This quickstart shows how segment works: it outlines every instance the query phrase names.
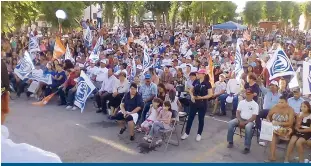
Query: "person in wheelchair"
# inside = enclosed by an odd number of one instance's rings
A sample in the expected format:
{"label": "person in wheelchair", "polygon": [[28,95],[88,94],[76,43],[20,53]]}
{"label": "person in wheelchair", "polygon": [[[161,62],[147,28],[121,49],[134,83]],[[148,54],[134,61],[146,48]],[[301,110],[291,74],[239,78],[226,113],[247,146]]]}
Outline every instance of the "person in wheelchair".
{"label": "person in wheelchair", "polygon": [[117,122],[118,122],[121,129],[119,133],[120,135],[123,134],[126,129],[125,122],[128,124],[130,135],[130,140],[133,141],[134,141],[134,129],[136,122],[137,124],[138,116],[138,112],[142,110],[144,105],[143,102],[142,96],[138,93],[137,92],[137,85],[134,83],[133,82],[130,86],[130,92],[126,93],[121,101],[120,110],[117,114],[116,117]]}
{"label": "person in wheelchair", "polygon": [[228,144],[227,148],[232,148],[233,146],[233,139],[235,128],[238,127],[245,129],[245,140],[244,144],[245,148],[241,153],[246,154],[250,152],[251,142],[253,134],[253,128],[255,124],[256,115],[257,116],[259,111],[259,107],[257,103],[253,100],[254,96],[254,94],[253,90],[249,88],[250,89],[246,89],[246,99],[239,102],[236,114],[236,118],[230,121],[229,120],[228,127],[227,140]]}

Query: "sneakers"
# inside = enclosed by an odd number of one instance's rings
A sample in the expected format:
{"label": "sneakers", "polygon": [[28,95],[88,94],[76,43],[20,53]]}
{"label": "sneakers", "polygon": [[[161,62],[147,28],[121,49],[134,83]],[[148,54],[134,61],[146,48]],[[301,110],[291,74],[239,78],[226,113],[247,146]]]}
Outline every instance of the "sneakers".
{"label": "sneakers", "polygon": [[74,111],[78,108],[74,106],[73,108],[72,106],[72,111]]}
{"label": "sneakers", "polygon": [[72,106],[67,106],[66,109],[69,110],[67,109],[72,109]]}
{"label": "sneakers", "polygon": [[199,142],[201,139],[201,135],[199,133],[196,138],[196,142],[197,140]]}
{"label": "sneakers", "polygon": [[189,135],[188,135],[185,133],[184,133],[181,138],[183,140],[187,139]]}
{"label": "sneakers", "polygon": [[250,151],[251,150],[247,148],[243,148],[245,149],[242,151],[242,154],[248,154]]}
{"label": "sneakers", "polygon": [[233,143],[228,143],[227,148],[233,148]]}
{"label": "sneakers", "polygon": [[157,140],[155,144],[158,145],[161,143],[162,143],[162,139],[159,139],[158,142]]}
{"label": "sneakers", "polygon": [[264,147],[266,146],[266,142],[259,142],[259,146],[260,145]]}
{"label": "sneakers", "polygon": [[33,94],[31,94],[30,97],[34,98],[36,96]]}
{"label": "sneakers", "polygon": [[119,133],[121,136],[123,134],[126,129],[126,127],[125,127],[121,129]]}

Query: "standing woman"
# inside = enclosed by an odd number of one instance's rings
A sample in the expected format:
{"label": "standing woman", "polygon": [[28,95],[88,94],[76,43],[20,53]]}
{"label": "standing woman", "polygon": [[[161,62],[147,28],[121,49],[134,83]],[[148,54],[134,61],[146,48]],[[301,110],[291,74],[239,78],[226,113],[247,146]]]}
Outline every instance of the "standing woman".
{"label": "standing woman", "polygon": [[192,124],[196,113],[198,113],[199,126],[197,134],[196,141],[200,141],[203,130],[204,124],[204,119],[207,108],[207,100],[213,96],[212,87],[209,81],[209,77],[205,74],[207,70],[201,69],[200,69],[197,74],[198,79],[193,82],[193,88],[190,89],[191,102],[190,103],[190,110],[186,128],[186,130],[181,139],[184,140],[189,136]]}

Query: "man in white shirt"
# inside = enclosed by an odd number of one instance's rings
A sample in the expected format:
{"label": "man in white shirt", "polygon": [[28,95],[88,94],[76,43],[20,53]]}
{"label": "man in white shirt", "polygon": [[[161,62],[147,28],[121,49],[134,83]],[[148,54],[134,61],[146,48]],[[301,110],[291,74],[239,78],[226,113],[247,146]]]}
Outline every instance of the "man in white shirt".
{"label": "man in white shirt", "polygon": [[254,92],[250,88],[246,90],[246,99],[241,101],[239,103],[236,115],[237,118],[233,119],[234,120],[229,121],[228,126],[227,140],[228,144],[227,148],[233,148],[233,144],[234,128],[238,127],[240,128],[244,128],[245,130],[245,140],[244,144],[245,148],[241,153],[246,154],[250,152],[251,142],[253,134],[253,129],[255,122],[254,122],[259,111],[259,107],[257,103],[253,100],[254,94]]}
{"label": "man in white shirt", "polygon": [[102,29],[102,11],[103,11],[99,6],[97,13],[97,23],[96,27],[100,29],[101,27]]}
{"label": "man in white shirt", "polygon": [[115,76],[120,76],[118,75],[122,72],[126,74],[126,78],[127,77],[127,73],[128,75],[126,68],[127,68],[127,64],[126,63],[122,63],[124,64],[121,64],[119,70],[115,72]]}
{"label": "man in white shirt", "polygon": [[102,59],[100,62],[100,68],[98,68],[98,69],[95,75],[96,75],[96,80],[97,82],[101,82],[105,80],[104,79],[107,77],[108,69],[106,67],[107,61],[106,59]]}
{"label": "man in white shirt", "polygon": [[98,113],[102,112],[105,114],[107,114],[107,106],[106,104],[108,99],[112,97],[111,96],[113,92],[114,85],[116,84],[117,80],[113,73],[113,69],[111,68],[109,68],[108,71],[108,77],[104,78],[101,88],[97,94],[96,93],[95,98],[98,108],[100,109],[95,112]]}
{"label": "man in white shirt", "polygon": [[220,96],[219,97],[220,102],[221,110],[220,116],[222,116],[226,115],[226,102],[231,103],[233,104],[232,117],[233,120],[235,117],[236,111],[238,104],[238,96],[241,91],[241,83],[236,79],[234,74],[232,74],[232,78],[227,82],[226,94],[223,94]]}

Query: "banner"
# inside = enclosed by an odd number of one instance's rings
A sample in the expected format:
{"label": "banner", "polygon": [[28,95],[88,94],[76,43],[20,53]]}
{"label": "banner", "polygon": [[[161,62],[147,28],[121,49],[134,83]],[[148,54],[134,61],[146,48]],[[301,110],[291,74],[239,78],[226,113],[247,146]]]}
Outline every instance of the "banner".
{"label": "banner", "polygon": [[37,52],[41,51],[38,43],[37,37],[33,37],[35,36],[31,37],[30,37],[29,41],[28,50],[30,52]]}
{"label": "banner", "polygon": [[52,83],[52,79],[51,74],[36,75],[30,74],[28,76],[29,79],[39,81],[37,82],[42,82],[48,85],[51,85]]}
{"label": "banner", "polygon": [[278,77],[280,77],[290,75],[295,75],[296,73],[294,70],[289,58],[288,57],[285,52],[281,49],[277,49],[274,53],[274,54],[269,60],[266,65],[266,69],[267,68],[270,75],[269,80],[272,80]]}
{"label": "banner", "polygon": [[272,141],[274,128],[272,123],[270,122],[269,122],[262,120],[261,124],[260,137],[261,140],[270,141]]}
{"label": "banner", "polygon": [[289,83],[288,85],[290,89],[292,89],[298,87],[299,87],[298,74],[300,73],[301,67],[300,67],[296,70],[296,74],[295,75]]}
{"label": "banner", "polygon": [[23,80],[30,74],[33,69],[35,69],[34,65],[33,64],[32,60],[29,53],[27,52],[29,51],[25,51],[24,56],[18,63],[15,69],[14,68],[14,73],[22,80]]}
{"label": "banner", "polygon": [[54,59],[58,59],[65,54],[66,50],[61,41],[59,38],[56,38],[54,47],[53,56]]}
{"label": "banner", "polygon": [[65,55],[65,60],[67,60],[67,59],[74,63],[75,61],[71,54],[68,44],[67,45]]}
{"label": "banner", "polygon": [[241,41],[238,39],[236,46],[235,61],[235,67],[234,72],[237,80],[240,80],[241,77],[244,72],[243,67],[243,58],[241,54],[240,45]]}
{"label": "banner", "polygon": [[84,72],[85,71],[81,71],[80,78],[79,76],[78,82],[77,89],[75,97],[74,105],[75,105],[81,109],[81,113],[82,113],[85,107],[86,101],[90,94],[95,90],[95,86],[94,85],[89,78]]}
{"label": "banner", "polygon": [[306,95],[311,94],[311,72],[310,74],[311,70],[311,63],[304,61],[303,64],[303,95]]}
{"label": "banner", "polygon": [[144,52],[143,67],[144,69],[148,67],[151,63],[151,59],[149,55],[148,50],[147,48],[144,48]]}
{"label": "banner", "polygon": [[130,80],[133,81],[134,81],[134,79],[136,75],[136,65],[135,58],[133,58],[132,62],[131,73]]}
{"label": "banner", "polygon": [[92,39],[93,39],[91,31],[89,27],[89,25],[86,30],[86,33],[84,37],[84,43],[86,47],[91,47],[92,43]]}

